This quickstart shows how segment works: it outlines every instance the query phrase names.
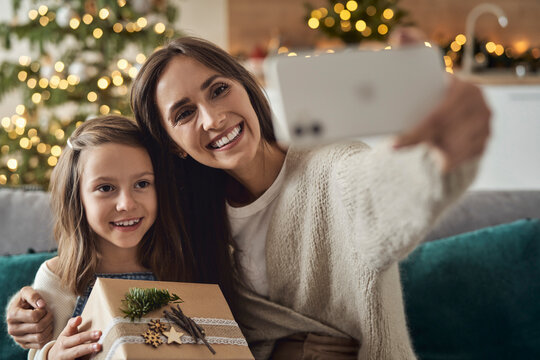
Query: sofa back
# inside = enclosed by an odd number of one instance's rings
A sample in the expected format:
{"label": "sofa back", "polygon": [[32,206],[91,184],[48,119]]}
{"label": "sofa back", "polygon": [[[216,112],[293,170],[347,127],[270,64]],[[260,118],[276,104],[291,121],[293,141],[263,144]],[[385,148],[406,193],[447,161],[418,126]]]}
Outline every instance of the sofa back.
{"label": "sofa back", "polygon": [[540,190],[520,191],[468,191],[456,204],[446,211],[436,223],[431,231],[426,237],[426,241],[430,241],[468,232],[488,227],[511,222],[522,219],[540,219]]}
{"label": "sofa back", "polygon": [[52,219],[49,200],[49,195],[47,192],[5,188],[0,188],[0,255],[26,253],[30,248],[36,252],[48,251],[56,247],[52,234]]}

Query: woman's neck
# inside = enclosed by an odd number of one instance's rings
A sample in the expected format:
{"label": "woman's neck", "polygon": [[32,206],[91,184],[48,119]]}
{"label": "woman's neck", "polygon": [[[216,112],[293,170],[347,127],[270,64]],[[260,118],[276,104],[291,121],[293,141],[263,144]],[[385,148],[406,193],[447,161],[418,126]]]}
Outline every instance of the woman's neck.
{"label": "woman's neck", "polygon": [[232,179],[227,186],[227,197],[231,206],[244,206],[254,201],[258,198],[272,185],[279,174],[284,162],[286,154],[286,150],[281,149],[275,144],[264,144],[258,153],[255,160],[251,162],[250,166],[240,169],[233,170],[228,172]]}

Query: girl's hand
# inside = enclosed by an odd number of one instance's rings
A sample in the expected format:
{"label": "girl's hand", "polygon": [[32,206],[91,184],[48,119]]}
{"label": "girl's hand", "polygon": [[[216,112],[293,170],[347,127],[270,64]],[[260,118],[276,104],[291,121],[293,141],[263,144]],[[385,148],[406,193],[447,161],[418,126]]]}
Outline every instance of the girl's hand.
{"label": "girl's hand", "polygon": [[69,320],[68,323],[48,353],[47,359],[52,360],[72,360],[85,355],[95,353],[101,350],[101,345],[97,343],[101,335],[101,331],[88,331],[79,333],[78,328],[82,321],[82,317],[78,316]]}
{"label": "girl's hand", "polygon": [[413,145],[424,142],[433,146],[441,155],[443,172],[449,172],[461,164],[482,154],[489,138],[491,113],[484,99],[481,91],[478,87],[453,77],[446,95],[442,102],[434,109],[432,113],[411,130],[399,136],[394,143],[396,148]]}
{"label": "girl's hand", "polygon": [[12,336],[14,341],[24,348],[31,349],[39,349],[52,339],[53,325],[53,321],[51,312],[47,311],[45,302],[35,290],[28,286],[23,288],[15,296],[10,303],[6,315],[6,320],[8,333]]}

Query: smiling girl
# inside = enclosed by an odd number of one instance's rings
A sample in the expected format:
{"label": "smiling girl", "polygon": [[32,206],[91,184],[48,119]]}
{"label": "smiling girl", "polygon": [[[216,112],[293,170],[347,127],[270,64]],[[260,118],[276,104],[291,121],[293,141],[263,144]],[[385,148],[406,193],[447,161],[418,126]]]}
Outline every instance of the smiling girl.
{"label": "smiling girl", "polygon": [[[51,200],[55,221],[55,235],[58,245],[58,256],[42,264],[35,277],[34,288],[38,290],[49,305],[55,324],[53,339],[42,350],[30,350],[29,359],[72,359],[101,350],[97,341],[101,335],[100,331],[88,331],[79,333],[77,329],[82,320],[80,316],[96,277],[102,277],[153,280],[160,279],[177,280],[185,277],[186,272],[182,259],[183,249],[174,226],[166,227],[170,217],[158,209],[158,196],[155,170],[139,130],[134,122],[117,115],[85,121],[71,136],[51,176]],[[179,219],[177,214],[174,220],[177,225]]]}

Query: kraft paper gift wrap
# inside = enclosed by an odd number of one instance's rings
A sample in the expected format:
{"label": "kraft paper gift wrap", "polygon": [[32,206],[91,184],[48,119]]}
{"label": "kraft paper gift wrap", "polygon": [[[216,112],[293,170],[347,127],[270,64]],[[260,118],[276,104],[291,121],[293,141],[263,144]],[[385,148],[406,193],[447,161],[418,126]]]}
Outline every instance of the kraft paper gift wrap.
{"label": "kraft paper gift wrap", "polygon": [[[254,359],[218,285],[171,282],[128,280],[98,278],[82,314],[83,321],[79,331],[94,330],[101,330],[103,334],[99,341],[102,345],[103,350],[92,357],[92,359],[108,360],[143,359]],[[162,310],[168,310],[177,304],[170,304],[147,314],[139,320],[131,321],[121,310],[124,297],[131,287],[165,289],[178,295],[184,302],[179,304],[183,312],[204,328],[207,340],[216,352],[214,356],[202,342],[196,344],[193,338],[186,331],[174,324],[175,329],[185,334],[181,337],[183,344],[167,344],[167,338],[162,335],[163,344],[156,348],[145,343],[142,335],[148,328],[149,320],[160,319],[162,323],[169,325],[169,321],[164,318]]]}

